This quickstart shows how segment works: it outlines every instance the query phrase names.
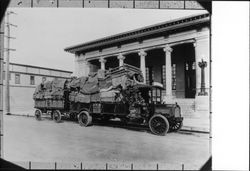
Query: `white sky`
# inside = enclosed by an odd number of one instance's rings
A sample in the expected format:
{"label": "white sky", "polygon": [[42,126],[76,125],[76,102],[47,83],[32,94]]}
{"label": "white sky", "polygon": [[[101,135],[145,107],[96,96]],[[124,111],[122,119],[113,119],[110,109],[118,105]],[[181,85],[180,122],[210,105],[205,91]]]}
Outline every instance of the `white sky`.
{"label": "white sky", "polygon": [[64,51],[64,48],[70,46],[111,35],[157,23],[195,14],[205,13],[207,11],[201,10],[164,10],[142,9],[134,10],[136,9],[105,9],[97,8],[93,9],[71,8],[61,8],[57,9],[49,8],[11,8],[10,10],[18,14],[16,15],[10,15],[10,22],[19,26],[17,28],[13,27],[11,30],[11,36],[16,37],[16,39],[11,41],[11,48],[16,48],[15,52],[11,51],[10,61],[12,62],[39,66],[73,71],[74,67],[74,55]]}

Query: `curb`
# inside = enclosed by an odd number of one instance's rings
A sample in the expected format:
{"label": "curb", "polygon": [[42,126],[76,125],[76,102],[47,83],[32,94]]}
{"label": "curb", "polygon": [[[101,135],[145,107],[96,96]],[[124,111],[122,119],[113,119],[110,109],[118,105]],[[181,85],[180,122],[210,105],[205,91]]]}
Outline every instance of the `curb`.
{"label": "curb", "polygon": [[207,129],[203,128],[194,127],[188,126],[183,126],[180,130],[180,131],[195,132],[200,133],[204,133],[209,134],[209,131]]}
{"label": "curb", "polygon": [[[204,128],[193,127],[189,126],[183,126],[180,130],[180,131],[191,132],[200,133],[204,133],[209,134],[209,131]],[[13,114],[13,113],[7,116],[15,116],[30,117],[34,117],[34,115],[24,114]]]}

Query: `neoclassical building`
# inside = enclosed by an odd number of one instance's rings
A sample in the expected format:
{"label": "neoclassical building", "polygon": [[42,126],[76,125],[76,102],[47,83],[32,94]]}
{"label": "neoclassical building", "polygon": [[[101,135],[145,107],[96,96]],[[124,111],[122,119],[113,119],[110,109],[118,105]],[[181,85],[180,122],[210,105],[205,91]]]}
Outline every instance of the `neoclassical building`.
{"label": "neoclassical building", "polygon": [[[75,68],[74,75],[79,76],[87,76],[89,72],[94,72],[100,69],[106,69],[121,66],[125,63],[140,68],[145,79],[145,83],[150,84],[154,82],[162,83],[165,89],[163,95],[167,101],[176,102],[182,105],[186,115],[195,111],[208,111],[208,107],[210,79],[210,14],[206,14],[196,15],[169,21],[118,34],[77,45],[65,48],[65,51],[69,52],[75,55]],[[207,62],[202,72],[201,70],[201,61]],[[206,93],[200,93],[203,85],[203,89]]]}

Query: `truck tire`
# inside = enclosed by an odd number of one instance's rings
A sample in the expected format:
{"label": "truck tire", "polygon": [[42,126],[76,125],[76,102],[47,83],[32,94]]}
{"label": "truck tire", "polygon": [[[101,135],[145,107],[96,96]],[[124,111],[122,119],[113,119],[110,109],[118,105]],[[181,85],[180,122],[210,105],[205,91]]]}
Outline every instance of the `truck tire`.
{"label": "truck tire", "polygon": [[61,121],[61,112],[58,110],[54,110],[53,113],[53,120],[58,123]]}
{"label": "truck tire", "polygon": [[175,121],[173,125],[172,125],[170,129],[171,131],[176,132],[180,130],[181,129],[183,125],[183,121],[177,121],[176,123]]}
{"label": "truck tire", "polygon": [[79,125],[82,126],[86,127],[90,125],[92,122],[92,115],[91,117],[87,111],[83,111],[79,113],[78,118]]}
{"label": "truck tire", "polygon": [[158,135],[165,136],[169,129],[169,123],[167,119],[167,118],[160,114],[155,114],[157,115],[153,115],[150,119],[149,122],[149,126],[152,133]]}
{"label": "truck tire", "polygon": [[36,109],[35,114],[35,116],[36,120],[40,121],[41,119],[42,111],[38,109]]}

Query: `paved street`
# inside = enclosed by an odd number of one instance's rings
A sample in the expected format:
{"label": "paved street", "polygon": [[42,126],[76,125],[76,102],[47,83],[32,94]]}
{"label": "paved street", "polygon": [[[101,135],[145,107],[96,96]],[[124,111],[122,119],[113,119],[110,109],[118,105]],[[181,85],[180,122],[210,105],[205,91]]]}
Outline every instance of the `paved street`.
{"label": "paved street", "polygon": [[101,125],[94,125],[86,128],[79,126],[75,121],[64,121],[60,123],[56,123],[49,119],[44,119],[41,121],[36,121],[34,117],[14,116],[10,116],[4,115],[4,158],[7,160],[17,162],[21,165],[28,168],[28,161],[32,161],[32,168],[55,168],[54,162],[58,162],[56,167],[80,169],[80,162],[83,162],[82,168],[96,168],[105,169],[105,167],[116,169],[118,168],[127,169],[133,167],[133,169],[156,169],[156,162],[159,169],[186,169],[199,169],[209,157],[209,141],[208,134],[182,132],[178,133],[170,133],[165,136],[158,136],[151,134],[148,130],[142,129],[128,129],[112,123],[113,126]]}

